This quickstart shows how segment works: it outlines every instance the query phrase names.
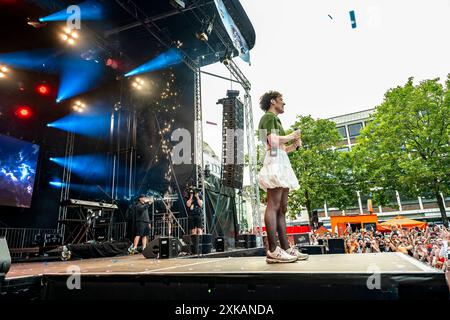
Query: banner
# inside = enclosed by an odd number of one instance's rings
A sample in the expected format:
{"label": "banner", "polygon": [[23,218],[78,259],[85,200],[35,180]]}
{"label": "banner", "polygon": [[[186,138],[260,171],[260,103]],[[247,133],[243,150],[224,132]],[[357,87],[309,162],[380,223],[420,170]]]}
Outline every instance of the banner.
{"label": "banner", "polygon": [[240,31],[236,25],[233,19],[228,12],[222,0],[214,0],[215,3],[222,21],[228,34],[231,39],[234,46],[238,51],[241,59],[250,64],[250,58],[249,49],[247,44],[245,40]]}

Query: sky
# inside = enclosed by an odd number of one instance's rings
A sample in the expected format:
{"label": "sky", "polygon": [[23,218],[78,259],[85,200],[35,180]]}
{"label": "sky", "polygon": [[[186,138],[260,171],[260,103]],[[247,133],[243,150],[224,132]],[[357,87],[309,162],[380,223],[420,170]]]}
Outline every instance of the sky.
{"label": "sky", "polygon": [[[297,115],[310,115],[316,118],[326,118],[372,108],[382,103],[384,94],[390,88],[405,84],[409,77],[414,77],[416,82],[438,77],[443,81],[450,72],[450,0],[368,0],[362,1],[340,0],[240,0],[254,27],[256,34],[256,44],[250,52],[251,58],[250,66],[239,58],[234,59],[252,84],[253,116],[255,128],[264,112],[259,107],[259,97],[268,90],[281,91],[286,102],[285,113],[279,116],[285,130],[294,123]],[[216,105],[217,100],[226,96],[226,90],[231,88],[243,91],[238,85],[202,74],[202,94],[204,139],[220,157],[222,112],[221,105]],[[225,66],[218,63],[202,68],[206,71],[229,77],[229,73]],[[349,11],[355,11],[357,27],[352,30]],[[215,122],[217,126],[206,124],[206,121]]]}

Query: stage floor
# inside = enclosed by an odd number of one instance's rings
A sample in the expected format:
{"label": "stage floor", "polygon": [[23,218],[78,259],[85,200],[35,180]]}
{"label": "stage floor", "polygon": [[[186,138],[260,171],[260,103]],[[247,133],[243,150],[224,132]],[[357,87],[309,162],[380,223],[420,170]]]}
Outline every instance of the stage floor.
{"label": "stage floor", "polygon": [[[25,263],[13,264],[5,280],[9,287],[22,280],[42,279],[45,300],[67,296],[73,298],[97,298],[96,293],[102,292],[102,298],[123,298],[120,288],[128,290],[126,298],[141,297],[131,289],[135,289],[157,299],[164,290],[164,299],[203,299],[225,298],[242,299],[298,298],[351,299],[365,298],[382,299],[395,299],[414,295],[443,298],[448,297],[449,291],[444,273],[401,253],[351,255],[342,254],[332,255],[311,255],[309,260],[286,264],[267,264],[264,257],[245,257],[182,259],[145,259],[142,255],[108,258],[42,263]],[[75,268],[81,275],[82,290],[68,290],[65,283]],[[380,290],[369,289],[367,284],[374,275],[379,276]]]}
{"label": "stage floor", "polygon": [[307,273],[372,273],[376,270],[381,273],[399,274],[418,273],[425,273],[438,274],[442,272],[426,265],[406,255],[399,253],[384,253],[380,254],[371,254],[349,255],[342,254],[330,255],[311,255],[308,261],[302,261],[286,264],[267,264],[264,257],[220,258],[184,259],[146,259],[141,255],[110,258],[104,258],[42,263],[25,263],[13,264],[6,278],[11,279],[22,277],[61,274],[69,273],[68,268],[72,266],[78,266],[82,275],[109,275],[164,274],[248,274]]}

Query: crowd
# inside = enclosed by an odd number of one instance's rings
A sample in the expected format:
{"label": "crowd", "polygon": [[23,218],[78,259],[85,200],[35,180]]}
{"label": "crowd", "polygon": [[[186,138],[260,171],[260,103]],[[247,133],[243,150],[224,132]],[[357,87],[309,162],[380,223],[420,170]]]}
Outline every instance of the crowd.
{"label": "crowd", "polygon": [[[346,253],[350,254],[367,253],[400,252],[411,256],[433,267],[446,271],[450,270],[450,263],[449,258],[450,252],[449,248],[450,232],[444,225],[429,225],[424,229],[415,228],[409,229],[399,227],[394,225],[389,232],[381,232],[362,229],[352,232],[351,228],[347,228],[344,237]],[[318,244],[319,240],[323,240],[335,237],[330,233],[320,235],[316,234],[311,235],[312,244]]]}

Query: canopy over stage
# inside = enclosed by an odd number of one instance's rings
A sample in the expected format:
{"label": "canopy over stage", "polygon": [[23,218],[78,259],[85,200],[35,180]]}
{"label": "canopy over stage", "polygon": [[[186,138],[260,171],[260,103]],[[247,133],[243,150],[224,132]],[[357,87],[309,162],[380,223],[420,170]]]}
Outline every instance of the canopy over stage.
{"label": "canopy over stage", "polygon": [[[134,299],[167,300],[182,299],[195,300],[236,299],[288,300],[297,299],[395,299],[419,298],[424,299],[448,299],[449,290],[444,273],[428,266],[400,253],[383,253],[378,254],[344,255],[314,255],[307,261],[285,264],[267,264],[264,257],[239,257],[191,259],[148,260],[140,256],[48,263],[16,264],[11,267],[2,290],[9,291],[6,297],[15,296],[11,293],[17,288],[32,287],[41,299]],[[82,290],[68,290],[66,283],[71,271],[67,271],[70,266],[80,267]],[[42,291],[38,290],[42,282]]]}

